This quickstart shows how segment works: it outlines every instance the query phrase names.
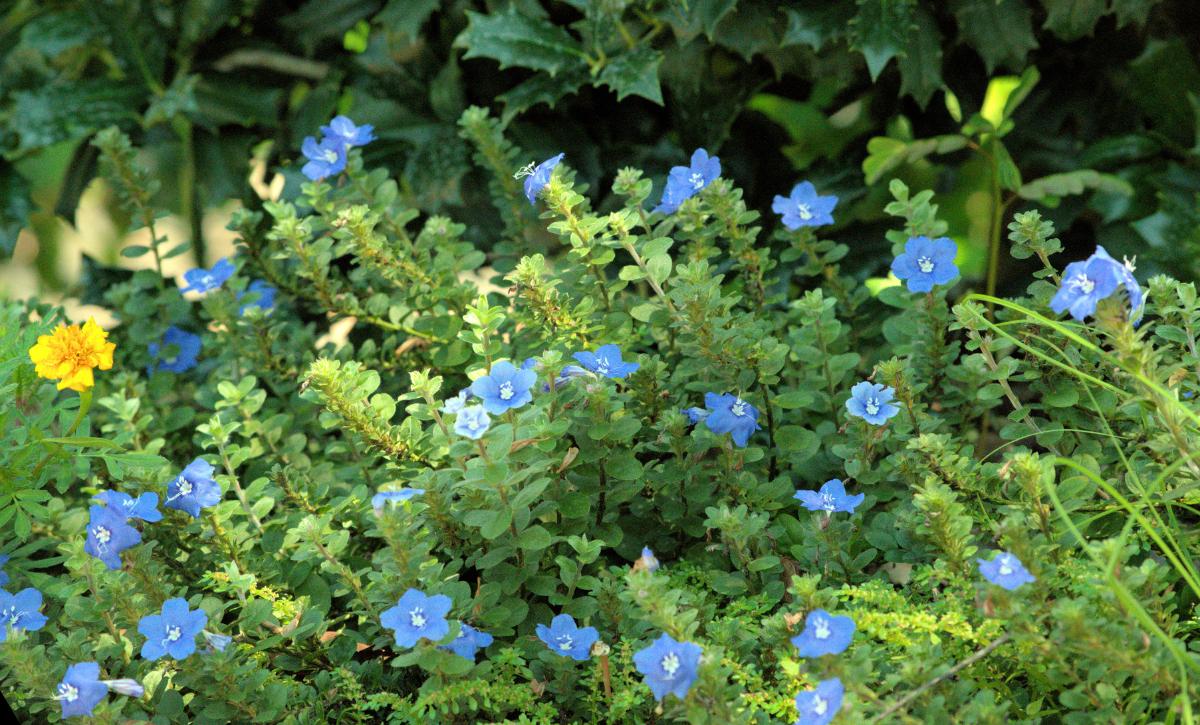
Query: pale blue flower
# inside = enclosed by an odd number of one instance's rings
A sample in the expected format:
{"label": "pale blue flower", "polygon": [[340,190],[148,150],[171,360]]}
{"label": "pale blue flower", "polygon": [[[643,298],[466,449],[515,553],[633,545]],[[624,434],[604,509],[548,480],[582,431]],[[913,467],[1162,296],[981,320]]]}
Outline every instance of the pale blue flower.
{"label": "pale blue flower", "polygon": [[853,513],[855,509],[865,499],[865,494],[848,495],[841,479],[831,479],[824,484],[819,491],[815,490],[797,490],[794,495],[808,511],[823,511],[827,513],[840,512]]}
{"label": "pale blue flower", "polygon": [[656,700],[661,702],[669,692],[681,699],[685,698],[697,676],[702,650],[700,646],[691,642],[679,642],[664,632],[660,637],[649,646],[635,653],[632,658],[637,670],[643,675]]}
{"label": "pale blue flower", "polygon": [[43,598],[41,592],[34,588],[30,587],[13,594],[0,589],[0,643],[6,642],[9,628],[13,630],[34,631],[40,630],[47,623],[47,617],[41,613]]}
{"label": "pale blue flower", "polygon": [[391,491],[379,491],[372,498],[372,506],[377,514],[381,513],[385,506],[392,505],[408,500],[414,497],[425,493],[425,489],[409,488],[400,488],[402,489]]}
{"label": "pale blue flower", "polygon": [[519,369],[510,362],[502,361],[492,365],[488,375],[479,378],[473,382],[470,388],[472,394],[480,399],[486,412],[493,414],[502,414],[508,410],[520,407],[532,401],[531,389],[536,382],[537,376],[536,371]]}
{"label": "pale blue flower", "polygon": [[236,267],[226,258],[220,258],[211,269],[197,268],[187,271],[183,274],[186,285],[180,290],[184,292],[193,292],[204,293],[221,287],[236,271]]}
{"label": "pale blue flower", "polygon": [[98,492],[97,497],[109,507],[122,512],[126,518],[134,518],[148,522],[159,522],[162,518],[162,513],[157,509],[158,495],[152,492],[145,492],[139,495],[136,499],[126,493],[110,490],[106,490]]}
{"label": "pale blue flower", "polygon": [[320,130],[324,138],[339,141],[347,147],[363,146],[376,139],[373,131],[374,127],[370,124],[365,124],[358,126],[350,119],[343,115],[338,115],[327,125],[321,125]]}
{"label": "pale blue flower", "polygon": [[122,564],[119,553],[141,542],[141,534],[127,523],[125,512],[107,506],[93,505],[89,508],[90,518],[86,531],[85,552],[101,560],[111,570],[119,569]]}
{"label": "pale blue flower", "polygon": [[957,246],[951,239],[944,237],[932,239],[926,236],[916,236],[907,240],[904,252],[897,256],[893,262],[891,268],[896,277],[905,281],[910,292],[930,292],[934,286],[947,284],[958,276],[958,269],[954,262],[957,252]]}
{"label": "pale blue flower", "polygon": [[718,394],[709,392],[705,396],[705,406],[710,411],[704,422],[713,433],[720,435],[731,432],[733,443],[739,447],[745,447],[751,434],[761,428],[757,423],[758,411],[753,405],[732,394]]}
{"label": "pale blue flower", "polygon": [[435,642],[445,637],[449,631],[449,624],[445,618],[452,606],[452,601],[448,596],[440,595],[429,596],[419,590],[411,588],[404,593],[395,606],[389,608],[381,613],[381,625],[392,630],[398,647],[411,648],[422,638]]}
{"label": "pale blue flower", "polygon": [[1084,261],[1074,262],[1066,266],[1060,287],[1050,302],[1051,309],[1058,314],[1066,310],[1076,320],[1082,322],[1088,317],[1094,314],[1098,302],[1114,293],[1122,280],[1118,271],[1119,265],[1106,254],[1102,257],[1095,255]]}
{"label": "pale blue flower", "polygon": [[668,214],[674,213],[685,200],[695,195],[721,175],[721,165],[718,157],[710,157],[706,149],[700,148],[693,152],[689,166],[675,166],[670,170],[660,203],[653,211]]}
{"label": "pale blue flower", "polygon": [[860,418],[873,425],[881,425],[899,412],[899,408],[891,402],[894,397],[894,389],[880,384],[863,381],[854,386],[851,390],[851,397],[846,401],[845,405],[850,414]]}
{"label": "pale blue flower", "polygon": [[849,646],[856,628],[855,623],[851,617],[832,615],[821,609],[815,609],[807,615],[805,629],[790,641],[796,646],[800,657],[812,658],[830,654],[839,654]]}
{"label": "pale blue flower", "polygon": [[153,661],[168,656],[176,660],[184,660],[196,651],[195,639],[204,629],[208,620],[207,614],[201,609],[191,610],[184,598],[171,598],[163,603],[160,614],[153,614],[143,617],[138,624],[138,632],[147,638],[141,649],[141,658]]}
{"label": "pale blue flower", "polygon": [[990,561],[979,558],[977,560],[980,572],[988,581],[1005,589],[1011,591],[1025,584],[1033,582],[1037,580],[1014,555],[1008,552],[1001,552]]}
{"label": "pale blue flower", "polygon": [[560,153],[540,163],[524,180],[524,194],[531,205],[536,205],[536,198],[549,183],[554,169],[564,157],[565,153]]}
{"label": "pale blue flower", "polygon": [[464,622],[460,628],[459,634],[449,644],[440,646],[439,649],[451,652],[472,662],[476,662],[476,654],[478,650],[490,646],[494,640],[491,634],[479,630]]}
{"label": "pale blue flower", "polygon": [[594,353],[586,351],[577,352],[572,355],[580,364],[586,370],[602,377],[617,379],[623,379],[640,368],[639,363],[623,361],[620,349],[616,344],[606,344],[597,349]]}
{"label": "pale blue flower", "polygon": [[537,635],[551,651],[560,656],[569,657],[577,661],[584,661],[590,658],[592,645],[600,638],[595,627],[579,627],[573,617],[567,614],[559,614],[552,619],[550,626],[539,624],[535,627]]}
{"label": "pale blue flower", "polygon": [[844,692],[844,686],[839,678],[835,677],[827,680],[820,681],[814,689],[800,692],[794,700],[798,715],[795,725],[826,725],[831,722],[841,708]]}
{"label": "pale blue flower", "polygon": [[486,433],[490,426],[491,421],[484,407],[480,405],[472,405],[464,408],[457,414],[454,427],[456,433],[472,440],[478,440]]}
{"label": "pale blue flower", "polygon": [[777,195],[773,199],[772,210],[781,216],[783,225],[788,229],[794,231],[803,227],[813,227],[831,224],[835,221],[831,213],[838,202],[838,196],[819,196],[812,182],[804,181],[795,185],[788,197]]}
{"label": "pale blue flower", "polygon": [[199,518],[201,509],[213,506],[220,502],[222,493],[219,485],[213,477],[214,467],[202,458],[196,458],[174,479],[168,485],[165,507],[183,511],[195,518]]}

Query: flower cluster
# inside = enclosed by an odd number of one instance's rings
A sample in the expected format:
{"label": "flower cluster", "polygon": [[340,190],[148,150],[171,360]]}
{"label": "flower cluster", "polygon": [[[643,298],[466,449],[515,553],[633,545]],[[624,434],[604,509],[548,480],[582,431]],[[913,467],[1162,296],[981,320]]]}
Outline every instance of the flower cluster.
{"label": "flower cluster", "polygon": [[1061,285],[1049,303],[1055,313],[1066,311],[1076,320],[1082,322],[1095,313],[1097,303],[1110,296],[1120,288],[1124,288],[1128,297],[1130,318],[1137,322],[1144,305],[1145,295],[1133,274],[1135,267],[1132,261],[1119,262],[1110,256],[1101,245],[1088,259],[1068,264],[1063,275]]}
{"label": "flower cluster", "polygon": [[692,155],[689,166],[676,166],[671,169],[659,204],[653,211],[669,215],[674,213],[684,201],[697,194],[721,175],[721,166],[719,158],[709,155],[705,149],[699,147]]}
{"label": "flower cluster", "polygon": [[332,120],[329,125],[323,125],[320,129],[322,136],[319,142],[315,137],[309,136],[302,141],[301,152],[307,160],[301,171],[310,180],[317,181],[340,173],[345,169],[349,149],[356,146],[364,146],[375,139],[373,126],[369,124],[358,126],[350,118],[340,115]]}

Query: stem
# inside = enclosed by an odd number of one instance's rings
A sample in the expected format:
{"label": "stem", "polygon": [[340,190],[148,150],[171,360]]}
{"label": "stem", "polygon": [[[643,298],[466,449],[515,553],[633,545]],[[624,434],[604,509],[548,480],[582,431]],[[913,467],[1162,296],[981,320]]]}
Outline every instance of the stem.
{"label": "stem", "polygon": [[872,719],[872,723],[879,722],[895,712],[902,709],[926,691],[944,680],[953,676],[963,669],[984,658],[1011,638],[1010,634],[1006,633],[980,650],[955,665],[944,673],[933,678],[909,693]]}
{"label": "stem", "polygon": [[225,450],[224,444],[218,439],[217,442],[217,447],[224,467],[231,480],[231,483],[240,502],[246,514],[260,535],[263,533],[263,527],[260,521],[251,508],[249,504],[244,491],[241,486],[237,475],[234,470]]}

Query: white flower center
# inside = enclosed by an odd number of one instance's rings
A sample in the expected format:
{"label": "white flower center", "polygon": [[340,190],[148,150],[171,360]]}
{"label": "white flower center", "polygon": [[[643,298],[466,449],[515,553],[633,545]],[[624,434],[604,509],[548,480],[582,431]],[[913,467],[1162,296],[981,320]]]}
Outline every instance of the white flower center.
{"label": "white flower center", "polygon": [[569,651],[573,646],[573,638],[569,635],[561,635],[557,640],[559,649],[563,651]]}
{"label": "white flower center", "polygon": [[864,407],[866,411],[869,415],[876,415],[879,411],[881,406],[880,405],[877,398],[873,397],[866,400]]}
{"label": "white flower center", "polygon": [[610,368],[609,364],[607,360],[602,358],[597,360],[596,369],[597,373],[601,375],[606,375],[610,372]]}
{"label": "white flower center", "polygon": [[740,417],[746,415],[745,409],[747,404],[742,399],[738,398],[731,406],[730,410],[733,415]]}
{"label": "white flower center", "polygon": [[177,626],[171,626],[166,629],[166,640],[170,642],[178,641],[182,636],[181,628]]}
{"label": "white flower center", "polygon": [[58,699],[64,700],[68,702],[74,702],[78,697],[79,693],[78,688],[68,683],[64,682],[59,684],[57,689],[58,693]]}
{"label": "white flower center", "polygon": [[512,399],[515,393],[513,386],[511,382],[505,382],[499,386],[499,396],[501,399],[506,401]]}
{"label": "white flower center", "polygon": [[817,639],[824,640],[828,638],[831,634],[831,629],[829,621],[823,618],[818,618],[814,620],[814,634]]}
{"label": "white flower center", "polygon": [[6,621],[15,628],[20,618],[23,614],[23,612],[18,612],[14,606],[0,612],[0,623]]}
{"label": "white flower center", "polygon": [[809,205],[807,204],[798,204],[797,212],[800,219],[806,221],[811,220],[814,216]]}
{"label": "white flower center", "polygon": [[836,507],[833,495],[828,493],[824,493],[820,495],[821,505],[822,509],[831,512],[835,511]]}
{"label": "white flower center", "polygon": [[95,526],[93,529],[93,533],[97,541],[101,546],[102,550],[106,544],[111,540],[112,534],[110,530],[103,526]]}
{"label": "white flower center", "polygon": [[698,172],[694,172],[689,176],[689,181],[694,189],[698,191],[704,187],[704,179],[702,174]]}
{"label": "white flower center", "polygon": [[178,496],[187,496],[193,493],[194,488],[190,481],[186,479],[182,479],[179,484],[178,489]]}
{"label": "white flower center", "polygon": [[1084,294],[1091,294],[1095,287],[1095,282],[1087,277],[1086,274],[1079,274],[1071,280],[1070,284],[1076,288]]}
{"label": "white flower center", "polygon": [[474,431],[478,430],[482,426],[478,418],[471,418],[467,423],[469,430]]}
{"label": "white flower center", "polygon": [[999,566],[998,571],[1000,575],[1005,576],[1011,575],[1014,571],[1014,569],[1011,565],[1010,559],[1006,556],[1002,556],[999,560]]}
{"label": "white flower center", "polygon": [[930,257],[926,256],[922,256],[917,259],[917,264],[920,271],[925,274],[928,274],[932,272],[934,268],[934,263]]}
{"label": "white flower center", "polygon": [[818,716],[823,715],[827,712],[829,703],[818,695],[813,698],[812,712]]}
{"label": "white flower center", "polygon": [[324,158],[327,163],[335,163],[338,159],[338,155],[336,151],[331,149],[324,152]]}
{"label": "white flower center", "polygon": [[210,274],[206,273],[201,276],[200,281],[200,286],[205,287],[209,287],[213,285],[215,281],[213,277]]}
{"label": "white flower center", "polygon": [[664,657],[661,662],[661,667],[665,674],[665,679],[673,679],[679,670],[681,665],[680,661],[676,653],[672,652]]}
{"label": "white flower center", "polygon": [[415,628],[423,628],[426,624],[428,620],[424,614],[422,608],[414,608],[409,615],[411,625]]}

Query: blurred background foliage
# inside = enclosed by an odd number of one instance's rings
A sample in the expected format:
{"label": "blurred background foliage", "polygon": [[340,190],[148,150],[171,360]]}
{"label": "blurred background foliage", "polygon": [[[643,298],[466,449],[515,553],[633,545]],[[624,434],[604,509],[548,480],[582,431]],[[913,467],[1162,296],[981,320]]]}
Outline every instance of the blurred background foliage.
{"label": "blurred background foliage", "polygon": [[[299,142],[338,111],[376,127],[380,140],[366,149],[367,165],[384,165],[400,177],[405,204],[462,220],[482,247],[500,242],[503,226],[456,121],[469,104],[490,106],[531,162],[563,150],[602,206],[617,169],[630,164],[658,173],[657,183],[698,145],[717,153],[753,208],[769,213],[770,199],[804,178],[841,197],[834,235],[852,245],[847,269],[863,276],[885,274],[887,181],[898,176],[913,188],[935,188],[968,277],[984,278],[989,232],[997,219],[1037,203],[1080,257],[1097,241],[1116,255],[1136,253],[1145,276],[1166,268],[1182,279],[1196,278],[1200,236],[1200,15],[1192,0],[448,0],[6,0],[0,17],[0,265],[35,267],[24,283],[0,282],[9,297],[46,293],[87,298],[137,261],[120,256],[130,221],[98,180],[94,132],[115,122],[131,135],[153,172],[158,204],[173,211],[179,236],[193,241],[201,262],[220,253],[221,224],[206,223],[207,212],[299,191]],[[1000,254],[999,291],[1023,290],[1027,270]],[[100,226],[80,212],[85,192],[94,196],[108,220]],[[75,233],[96,235],[81,266],[71,239]]]}

